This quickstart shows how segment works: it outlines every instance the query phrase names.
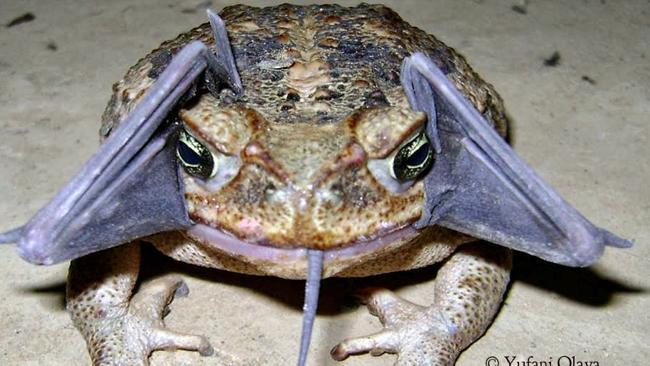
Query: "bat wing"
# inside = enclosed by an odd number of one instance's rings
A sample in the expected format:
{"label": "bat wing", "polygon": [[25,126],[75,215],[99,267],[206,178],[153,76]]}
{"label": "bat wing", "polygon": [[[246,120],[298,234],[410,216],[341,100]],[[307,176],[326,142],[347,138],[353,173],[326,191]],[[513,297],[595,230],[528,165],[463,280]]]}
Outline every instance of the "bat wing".
{"label": "bat wing", "polygon": [[563,199],[526,164],[496,132],[477,110],[467,101],[442,72],[426,55],[419,53],[405,59],[402,72],[402,83],[413,108],[428,113],[427,134],[437,152],[434,166],[424,179],[426,202],[422,217],[415,225],[420,228],[431,225],[438,225],[537,256],[549,261],[570,266],[589,266],[601,256],[605,246],[630,247],[632,243],[594,225]]}
{"label": "bat wing", "polygon": [[19,253],[25,260],[38,264],[52,264],[115,246],[145,236],[164,231],[184,229],[192,225],[185,206],[184,194],[175,154],[179,127],[167,117],[180,101],[195,92],[197,83],[203,75],[208,88],[213,90],[223,84],[239,94],[242,88],[234,63],[224,24],[216,14],[209,12],[218,50],[215,57],[201,42],[191,42],[175,55],[142,100],[64,188],[24,226],[0,235],[0,242],[17,242]]}

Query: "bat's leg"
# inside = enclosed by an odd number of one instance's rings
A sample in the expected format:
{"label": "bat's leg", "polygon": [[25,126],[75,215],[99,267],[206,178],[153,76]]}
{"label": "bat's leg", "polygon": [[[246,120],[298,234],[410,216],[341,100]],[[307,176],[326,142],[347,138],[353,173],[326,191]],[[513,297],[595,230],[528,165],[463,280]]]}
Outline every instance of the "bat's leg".
{"label": "bat's leg", "polygon": [[482,242],[464,245],[441,267],[436,278],[433,304],[427,307],[414,304],[398,297],[390,291],[375,289],[368,291],[364,297],[370,312],[378,317],[385,329],[370,336],[348,339],[338,344],[331,352],[333,359],[343,360],[350,355],[369,352],[373,355],[379,355],[386,352],[398,354],[397,366],[432,366],[453,365],[460,352],[481,336],[490,324],[499,307],[508,282],[511,263],[511,254],[509,250]]}
{"label": "bat's leg", "polygon": [[152,351],[164,349],[179,349],[194,350],[203,355],[210,355],[214,351],[205,337],[179,333],[166,329],[163,320],[167,307],[175,295],[182,296],[188,293],[187,285],[178,278],[164,277],[142,285],[137,294],[133,295],[133,291],[138,275],[140,263],[140,243],[132,243],[93,254],[74,260],[70,267],[67,292],[67,308],[75,325],[80,331],[85,339],[94,366],[148,366],[148,357]]}

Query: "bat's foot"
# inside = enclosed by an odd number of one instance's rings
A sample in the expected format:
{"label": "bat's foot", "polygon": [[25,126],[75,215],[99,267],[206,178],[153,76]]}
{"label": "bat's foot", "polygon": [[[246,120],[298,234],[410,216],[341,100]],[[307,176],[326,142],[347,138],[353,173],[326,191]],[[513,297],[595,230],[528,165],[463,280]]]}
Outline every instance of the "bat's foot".
{"label": "bat's foot", "polygon": [[[143,285],[138,293],[133,296],[127,305],[120,310],[114,309],[89,315],[85,318],[82,313],[75,317],[74,303],[71,309],[76,324],[86,339],[91,357],[95,366],[144,366],[149,364],[148,359],[151,352],[158,350],[180,349],[196,351],[205,356],[210,355],[215,352],[205,337],[181,333],[169,330],[164,325],[163,318],[168,312],[168,306],[175,296],[185,296],[188,292],[188,287],[180,278],[169,277],[155,280]],[[81,301],[77,307],[77,311],[83,311],[83,305]],[[103,296],[110,296],[109,292]]]}
{"label": "bat's foot", "polygon": [[366,303],[370,313],[378,317],[384,328],[382,331],[371,335],[344,340],[331,350],[331,356],[336,360],[342,360],[351,355],[369,353],[374,356],[379,356],[385,353],[399,354],[395,366],[428,365],[434,366],[452,365],[460,351],[453,341],[456,328],[452,322],[448,321],[438,312],[433,309],[415,304],[400,298],[387,289],[368,289],[362,295],[362,300]]}

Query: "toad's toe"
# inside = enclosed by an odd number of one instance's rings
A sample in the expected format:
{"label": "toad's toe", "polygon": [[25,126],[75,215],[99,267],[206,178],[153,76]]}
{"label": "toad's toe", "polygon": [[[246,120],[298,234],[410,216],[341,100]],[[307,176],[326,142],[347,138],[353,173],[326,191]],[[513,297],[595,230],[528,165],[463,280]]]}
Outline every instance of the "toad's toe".
{"label": "toad's toe", "polygon": [[205,337],[177,332],[167,329],[162,318],[168,313],[168,306],[176,294],[187,294],[187,287],[183,281],[174,277],[167,277],[152,281],[142,286],[138,293],[134,295],[122,312],[114,312],[109,316],[99,316],[94,318],[77,321],[78,325],[86,337],[90,354],[94,365],[108,366],[137,365],[148,365],[148,358],[151,352],[158,350],[180,349],[196,351],[205,356],[211,355],[214,351]]}
{"label": "toad's toe", "polygon": [[510,251],[489,247],[478,243],[474,245],[467,245],[462,248],[443,264],[434,283],[434,298],[430,306],[421,306],[402,299],[388,290],[380,289],[371,289],[363,291],[360,297],[367,305],[370,313],[378,317],[383,326],[383,330],[372,335],[345,340],[332,349],[331,354],[335,360],[342,360],[351,355],[369,352],[372,356],[395,352],[398,356],[395,366],[452,366],[461,351],[474,341],[486,330],[498,308],[507,284],[510,265]]}

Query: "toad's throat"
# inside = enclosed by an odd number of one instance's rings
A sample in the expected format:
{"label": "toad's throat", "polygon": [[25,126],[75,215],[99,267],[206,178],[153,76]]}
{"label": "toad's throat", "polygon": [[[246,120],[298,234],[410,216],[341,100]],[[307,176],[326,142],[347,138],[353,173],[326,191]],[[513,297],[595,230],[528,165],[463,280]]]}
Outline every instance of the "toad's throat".
{"label": "toad's throat", "polygon": [[[186,231],[189,236],[234,257],[242,258],[254,261],[267,261],[275,263],[286,263],[302,261],[306,261],[308,253],[308,248],[283,248],[264,246],[247,242],[222,231],[203,224],[197,224]],[[325,255],[324,260],[325,264],[368,254],[408,238],[414,237],[419,231],[409,225],[403,227],[367,240],[360,240],[346,247],[324,250]]]}

